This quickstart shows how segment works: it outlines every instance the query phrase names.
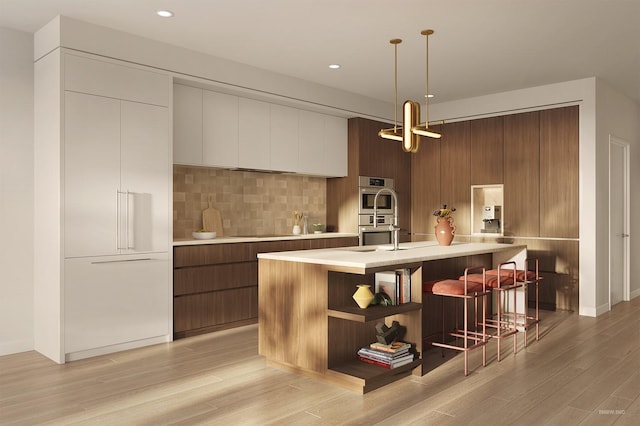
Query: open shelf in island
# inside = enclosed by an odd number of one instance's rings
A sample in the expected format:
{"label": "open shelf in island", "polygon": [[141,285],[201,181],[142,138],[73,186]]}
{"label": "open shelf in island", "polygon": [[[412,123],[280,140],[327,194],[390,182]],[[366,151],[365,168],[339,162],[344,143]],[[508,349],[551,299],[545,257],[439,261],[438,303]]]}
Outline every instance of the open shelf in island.
{"label": "open shelf in island", "polygon": [[380,366],[374,365],[358,360],[352,360],[330,368],[327,374],[331,376],[336,381],[348,383],[350,388],[355,391],[365,393],[395,381],[401,378],[411,375],[413,370],[421,365],[422,360],[418,358],[412,362],[396,368],[387,368]]}
{"label": "open shelf in island", "polygon": [[346,306],[328,310],[328,316],[338,318],[359,322],[365,322],[384,319],[384,318],[403,313],[419,310],[423,307],[420,303],[412,302],[399,305],[389,306],[370,306],[364,309],[358,307]]}

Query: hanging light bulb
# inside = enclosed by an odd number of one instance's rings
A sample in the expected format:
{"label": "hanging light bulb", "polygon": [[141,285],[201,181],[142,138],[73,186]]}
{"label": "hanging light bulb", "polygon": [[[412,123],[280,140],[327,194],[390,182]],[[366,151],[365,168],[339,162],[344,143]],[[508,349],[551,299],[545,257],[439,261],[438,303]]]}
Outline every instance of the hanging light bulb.
{"label": "hanging light bulb", "polygon": [[394,45],[395,55],[395,105],[394,112],[395,116],[394,121],[394,127],[389,129],[383,129],[378,132],[378,135],[383,138],[403,142],[403,135],[397,124],[398,122],[398,54],[398,45],[403,41],[400,39],[393,39],[389,42]]}
{"label": "hanging light bulb", "polygon": [[440,138],[441,134],[434,132],[429,129],[428,107],[429,91],[429,54],[428,41],[429,35],[433,34],[434,30],[429,29],[421,31],[421,34],[425,36],[426,42],[426,81],[425,104],[425,120],[424,124],[420,124],[416,125],[411,128],[411,132],[418,135],[423,136],[434,138]]}

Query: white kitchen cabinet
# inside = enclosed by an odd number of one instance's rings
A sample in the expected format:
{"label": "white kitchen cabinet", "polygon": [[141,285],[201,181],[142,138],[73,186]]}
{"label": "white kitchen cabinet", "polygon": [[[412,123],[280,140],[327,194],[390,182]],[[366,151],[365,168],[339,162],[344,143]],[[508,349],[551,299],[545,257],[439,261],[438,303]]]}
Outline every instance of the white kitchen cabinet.
{"label": "white kitchen cabinet", "polygon": [[118,190],[120,186],[120,101],[115,99],[66,91],[64,105],[65,111],[64,190],[64,220],[65,224],[64,245],[64,257],[108,255],[117,253],[118,205]]}
{"label": "white kitchen cabinet", "polygon": [[238,137],[238,107],[239,101],[237,96],[204,90],[203,97],[203,165],[218,167],[227,167],[234,168],[238,167],[239,152],[238,151],[239,142]]}
{"label": "white kitchen cabinet", "polygon": [[170,123],[171,76],[88,54],[68,51],[60,47],[37,61],[34,67],[34,162],[37,166],[34,176],[34,222],[40,224],[34,238],[34,307],[34,348],[58,363],[89,356],[168,341],[172,338],[170,252],[171,230],[170,224],[171,200]]}
{"label": "white kitchen cabinet", "polygon": [[329,115],[324,116],[325,131],[324,133],[325,137],[323,143],[326,156],[325,163],[324,174],[331,176],[342,177],[347,176],[348,172],[348,167],[347,163],[348,155],[348,123],[347,119]]}
{"label": "white kitchen cabinet", "polygon": [[286,172],[332,177],[347,176],[347,120],[343,118],[216,92],[174,83],[174,140],[173,157],[174,163],[226,168],[238,168]]}
{"label": "white kitchen cabinet", "polygon": [[169,169],[168,112],[166,107],[131,102],[72,92],[65,92],[65,201],[64,205],[65,233],[65,257],[112,255],[134,252],[168,251],[169,212],[168,207]]}
{"label": "white kitchen cabinet", "polygon": [[270,169],[275,171],[294,172],[298,170],[299,162],[299,133],[298,129],[299,115],[299,110],[294,108],[274,104],[270,104]]}
{"label": "white kitchen cabinet", "polygon": [[126,345],[135,346],[138,341],[153,338],[161,338],[170,333],[168,321],[170,303],[167,290],[169,278],[167,271],[170,266],[167,252],[159,254],[118,256],[114,258],[96,257],[69,259],[65,260],[64,337],[67,360],[85,357],[85,351],[99,351],[103,348],[115,345]]}
{"label": "white kitchen cabinet", "polygon": [[270,110],[269,103],[245,98],[239,98],[239,151],[238,166],[242,168],[264,170],[270,170]]}
{"label": "white kitchen cabinet", "polygon": [[299,164],[298,171],[305,174],[338,177],[347,175],[347,120],[342,118],[332,116],[309,111],[300,111],[299,130],[300,134],[299,141]]}
{"label": "white kitchen cabinet", "polygon": [[203,89],[177,84],[172,85],[174,89],[173,98],[174,102],[173,119],[173,162],[180,164],[202,165],[203,161]]}

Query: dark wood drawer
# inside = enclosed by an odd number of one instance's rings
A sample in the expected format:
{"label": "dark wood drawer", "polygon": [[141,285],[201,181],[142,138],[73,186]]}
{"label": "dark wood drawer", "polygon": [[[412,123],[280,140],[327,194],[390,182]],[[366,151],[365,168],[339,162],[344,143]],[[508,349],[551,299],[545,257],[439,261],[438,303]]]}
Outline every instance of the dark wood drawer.
{"label": "dark wood drawer", "polygon": [[174,271],[174,297],[211,291],[215,291],[252,286],[257,286],[257,261],[247,262],[215,265],[176,269]]}
{"label": "dark wood drawer", "polygon": [[214,292],[203,293],[174,298],[174,333],[203,328],[250,319],[257,319],[258,307],[258,292],[257,287],[248,287]]}

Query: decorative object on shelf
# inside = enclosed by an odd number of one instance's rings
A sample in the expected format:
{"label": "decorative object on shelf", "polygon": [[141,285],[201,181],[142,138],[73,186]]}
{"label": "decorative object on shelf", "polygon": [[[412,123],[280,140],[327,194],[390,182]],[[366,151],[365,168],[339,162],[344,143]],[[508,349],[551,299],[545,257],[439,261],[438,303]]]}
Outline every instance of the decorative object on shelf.
{"label": "decorative object on shelf", "polygon": [[313,233],[323,233],[325,230],[325,225],[320,223],[316,223],[312,224]]}
{"label": "decorative object on shelf", "polygon": [[207,230],[202,229],[196,231],[192,233],[193,238],[196,239],[201,240],[212,239],[216,238],[217,234],[216,232],[207,231]]}
{"label": "decorative object on shelf", "polygon": [[356,286],[359,288],[356,291],[352,296],[360,308],[364,309],[368,307],[374,299],[374,295],[371,290],[369,285],[361,284]]}
{"label": "decorative object on shelf", "polygon": [[420,124],[420,104],[414,101],[408,100],[403,104],[403,125],[400,129],[397,124],[397,116],[398,106],[397,99],[398,85],[397,81],[398,45],[403,41],[400,39],[393,39],[389,41],[395,47],[395,114],[394,127],[389,129],[383,129],[379,131],[378,135],[383,138],[402,142],[403,151],[407,152],[416,153],[419,148],[419,136],[424,136],[432,138],[441,138],[440,134],[429,130],[428,109],[428,99],[432,96],[429,92],[429,86],[428,77],[429,73],[428,50],[428,37],[435,32],[431,28],[420,32],[426,39],[426,82],[425,105],[425,120],[424,124]]}
{"label": "decorative object on shelf", "polygon": [[377,341],[382,344],[389,345],[400,338],[401,338],[405,331],[405,327],[400,326],[399,322],[394,320],[390,328],[383,322],[377,323],[376,326],[377,337]]}
{"label": "decorative object on shelf", "polygon": [[379,293],[375,293],[373,301],[372,300],[371,305],[389,306],[393,306],[393,302],[389,295],[388,295],[384,292],[377,292]]}
{"label": "decorative object on shelf", "polygon": [[301,232],[300,221],[303,215],[302,213],[298,211],[294,211],[293,215],[294,219],[294,224],[292,232],[294,235],[298,235],[302,233]]}
{"label": "decorative object on shelf", "polygon": [[446,246],[450,245],[455,235],[456,228],[453,222],[451,215],[451,213],[457,210],[454,208],[447,208],[446,203],[442,208],[434,211],[433,214],[437,219],[437,223],[435,227],[435,235],[439,245]]}

